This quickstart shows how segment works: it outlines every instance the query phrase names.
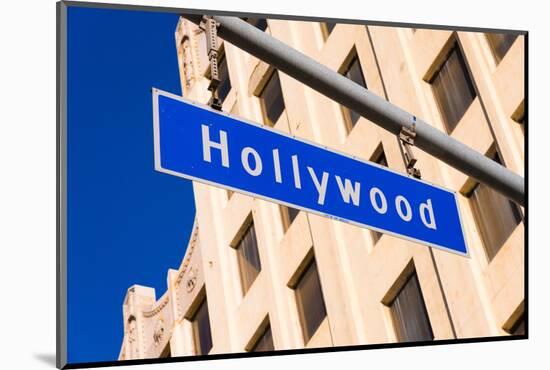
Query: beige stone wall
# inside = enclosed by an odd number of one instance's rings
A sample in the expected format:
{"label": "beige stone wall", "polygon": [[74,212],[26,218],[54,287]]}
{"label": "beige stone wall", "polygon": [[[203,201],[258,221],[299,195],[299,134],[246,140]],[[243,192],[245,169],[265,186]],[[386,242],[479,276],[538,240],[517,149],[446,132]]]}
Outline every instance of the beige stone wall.
{"label": "beige stone wall", "polygon": [[[396,342],[396,338],[387,304],[413,266],[416,270],[435,339],[453,339],[453,325],[458,338],[504,335],[522,313],[524,294],[524,226],[521,222],[492,261],[487,260],[467,195],[475,184],[474,180],[414,148],[423,179],[457,191],[471,258],[433,249],[433,258],[428,247],[384,234],[375,246],[369,230],[301,212],[288,230],[284,229],[278,205],[236,193],[230,198],[225,190],[195,183],[196,223],[185,257],[178,271],[169,271],[167,292],[155,301],[154,289],[135,286],[129,290],[124,305],[125,335],[119,359],[159,357],[169,343],[172,356],[194,355],[195,351],[190,319],[199,301],[207,294],[213,341],[212,353],[242,352],[249,349],[268,315],[276,349]],[[454,39],[459,41],[479,94],[451,135],[482,153],[487,153],[496,141],[507,167],[523,176],[524,168],[523,132],[516,121],[524,100],[524,40],[520,35],[499,65],[495,62],[484,34],[478,33],[337,24],[326,41],[319,23],[275,20],[267,20],[269,34],[339,72],[352,50],[356,49],[369,90],[431,123],[440,130],[445,130],[429,81]],[[280,72],[286,110],[274,127],[370,161],[381,144],[391,168],[405,173],[397,138],[363,117],[348,134],[339,105]],[[256,96],[269,72],[269,66],[228,43],[224,44],[232,88],[223,105],[223,110],[262,123],[260,103]],[[191,23],[180,21],[175,34],[184,96],[204,103],[208,101],[207,80],[204,75],[208,67],[203,34]],[[308,344],[303,342],[294,293],[290,287],[311,255],[315,254],[328,316]],[[235,248],[231,247],[249,217],[254,219],[262,270],[244,297],[242,292]],[[452,323],[445,307],[445,296]]]}

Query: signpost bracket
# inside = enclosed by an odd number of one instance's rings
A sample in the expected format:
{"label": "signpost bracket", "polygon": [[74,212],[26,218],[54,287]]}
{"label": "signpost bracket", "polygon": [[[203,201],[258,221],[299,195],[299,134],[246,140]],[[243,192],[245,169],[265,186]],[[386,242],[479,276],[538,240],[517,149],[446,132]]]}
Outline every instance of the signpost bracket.
{"label": "signpost bracket", "polygon": [[410,128],[403,126],[398,136],[400,142],[403,149],[402,151],[406,169],[409,175],[419,179],[421,178],[421,173],[418,168],[414,167],[417,162],[417,159],[412,151],[411,147],[414,146],[414,142],[416,135],[416,116],[413,116],[412,128]]}
{"label": "signpost bracket", "polygon": [[222,110],[222,103],[218,95],[218,87],[220,83],[218,67],[218,55],[219,51],[217,30],[220,24],[211,16],[204,15],[199,25],[199,26],[205,33],[207,45],[207,52],[210,64],[210,73],[211,77],[208,89],[212,94],[210,99],[208,105],[217,110]]}

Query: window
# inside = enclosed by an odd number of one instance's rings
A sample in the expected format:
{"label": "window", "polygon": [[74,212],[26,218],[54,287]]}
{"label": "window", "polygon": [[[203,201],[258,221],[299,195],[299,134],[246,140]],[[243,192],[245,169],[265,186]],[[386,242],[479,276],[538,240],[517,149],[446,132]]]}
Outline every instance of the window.
{"label": "window", "polygon": [[[376,163],[385,167],[388,167],[388,164],[382,144],[380,144],[379,148],[375,151],[375,155],[372,161]],[[371,234],[373,242],[373,246],[374,245],[381,239],[382,233],[375,231],[371,230]]]}
{"label": "window", "polygon": [[262,352],[273,351],[274,347],[271,329],[269,323],[263,333],[257,341],[254,346],[251,350],[251,352]]}
{"label": "window", "polygon": [[414,271],[389,306],[396,335],[398,342],[433,340],[434,337],[420,287],[416,273]]}
{"label": "window", "polygon": [[[367,88],[367,86],[364,78],[359,59],[355,50],[353,52],[353,56],[346,69],[343,73],[344,76],[365,88]],[[355,125],[361,116],[357,112],[347,109],[349,108],[342,107],[342,109],[347,126],[350,131]]]}
{"label": "window", "polygon": [[[520,222],[522,218],[518,207],[504,196],[484,184],[478,183],[475,187],[470,196],[470,201],[476,222],[488,260],[491,261]],[[502,163],[499,156],[495,153],[493,160],[500,164]]]}
{"label": "window", "polygon": [[512,335],[525,335],[525,318],[523,313],[521,316],[516,322],[509,332]]}
{"label": "window", "polygon": [[282,92],[279,78],[278,71],[274,71],[262,91],[259,96],[265,123],[273,127],[285,109],[285,106]]}
{"label": "window", "polygon": [[513,44],[517,37],[517,35],[511,34],[487,33],[486,36],[492,52],[495,59],[498,64],[504,57]]}
{"label": "window", "polygon": [[211,327],[210,326],[208,307],[206,297],[197,310],[192,320],[192,324],[194,335],[195,346],[196,350],[196,354],[201,355],[205,355],[209,353],[212,347]]}
{"label": "window", "polygon": [[159,356],[159,358],[168,358],[172,357],[171,354],[170,342],[168,342],[166,346]]}
{"label": "window", "polygon": [[371,230],[371,234],[373,242],[373,245],[375,245],[380,239],[382,235],[382,233],[375,231]]}
{"label": "window", "polygon": [[525,116],[523,115],[519,118],[518,118],[517,122],[519,123],[523,134],[525,134],[525,127],[526,125],[525,120]]}
{"label": "window", "polygon": [[262,31],[264,31],[266,30],[268,26],[267,21],[265,18],[251,18],[245,17],[241,19],[247,22],[256,28]]}
{"label": "window", "polygon": [[218,88],[218,96],[222,103],[223,102],[231,89],[231,84],[227,64],[227,60],[223,54],[218,61],[218,73],[220,81]]}
{"label": "window", "polygon": [[286,232],[290,226],[299,213],[299,210],[292,207],[280,206],[280,209],[282,217],[284,229]]}
{"label": "window", "polygon": [[314,259],[306,269],[295,288],[297,304],[304,339],[304,343],[308,343],[327,315],[321,287],[315,260]]}
{"label": "window", "polygon": [[388,163],[382,145],[380,145],[380,148],[379,153],[374,161],[376,163],[382,166],[387,167],[388,167]]}
{"label": "window", "polygon": [[243,236],[238,243],[236,248],[237,252],[240,271],[243,294],[245,294],[255,280],[261,270],[261,265],[257,245],[254,223],[252,222],[246,230]]}
{"label": "window", "polygon": [[516,114],[516,118],[512,118],[514,121],[518,123],[520,127],[523,134],[525,134],[525,128],[526,122],[525,117],[525,113],[522,107],[521,113],[517,115]]}
{"label": "window", "polygon": [[452,132],[476,96],[475,90],[458,44],[455,43],[454,47],[450,51],[446,60],[430,82],[433,90],[437,104],[448,133]]}
{"label": "window", "polygon": [[321,27],[323,35],[325,39],[325,41],[329,37],[333,30],[336,25],[336,23],[324,22],[325,23],[321,23]]}

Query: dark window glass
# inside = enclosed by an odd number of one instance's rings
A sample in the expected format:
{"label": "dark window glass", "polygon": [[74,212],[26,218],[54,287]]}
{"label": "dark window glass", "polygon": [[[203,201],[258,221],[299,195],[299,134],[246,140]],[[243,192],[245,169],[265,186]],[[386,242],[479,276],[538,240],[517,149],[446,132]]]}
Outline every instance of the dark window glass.
{"label": "dark window glass", "polygon": [[[380,149],[377,152],[379,153],[373,158],[373,162],[383,166],[388,167],[388,163],[382,145],[380,145]],[[371,235],[373,240],[373,244],[375,244],[378,242],[382,235],[382,233],[375,231],[371,231]]]}
{"label": "dark window glass", "polygon": [[374,159],[374,162],[382,166],[387,167],[388,167],[388,164],[387,159],[385,155],[385,153],[382,147],[378,150],[378,153]]}
{"label": "dark window glass", "polygon": [[287,230],[290,226],[299,213],[299,210],[292,207],[280,206],[283,221],[284,229]]}
{"label": "dark window glass", "polygon": [[[489,261],[491,261],[520,222],[522,218],[518,207],[504,196],[483,184],[478,183],[472,192],[470,197],[470,201],[486,254]],[[493,158],[497,163],[502,164],[497,153]]]}
{"label": "dark window glass", "polygon": [[434,340],[433,334],[420,287],[416,273],[413,273],[390,305],[390,308],[398,342]]}
{"label": "dark window glass", "polygon": [[[344,72],[343,75],[358,84],[367,89],[367,85],[365,81],[359,60],[358,56],[355,54],[347,68]],[[361,116],[356,112],[343,107],[344,115],[350,130],[354,127]]]}
{"label": "dark window glass", "polygon": [[274,349],[272,334],[271,330],[270,325],[268,325],[264,332],[251,350],[251,352],[262,352],[273,351]]}
{"label": "dark window glass", "polygon": [[162,358],[170,358],[171,356],[171,351],[170,344],[169,341],[165,348],[161,353],[159,357]]}
{"label": "dark window glass", "polygon": [[219,99],[223,102],[231,89],[231,84],[229,75],[228,71],[227,62],[225,56],[222,56],[218,63],[218,71],[220,82],[218,89],[218,95]]}
{"label": "dark window glass", "polygon": [[451,50],[446,60],[436,74],[431,82],[432,88],[442,117],[448,133],[452,132],[476,96],[475,90],[469,74],[463,57],[457,43]]}
{"label": "dark window glass", "polygon": [[297,304],[305,344],[309,341],[327,315],[318,273],[315,261],[312,261],[300,279],[295,289]]}
{"label": "dark window glass", "polygon": [[523,115],[518,122],[521,124],[521,128],[523,133],[525,133],[525,127],[526,125],[525,118]]}
{"label": "dark window glass", "polygon": [[208,307],[206,297],[199,307],[192,321],[195,343],[197,354],[201,354],[204,355],[208,354],[212,347],[211,327],[210,326]]}
{"label": "dark window glass", "polygon": [[332,32],[334,28],[336,25],[336,23],[332,23],[326,22],[322,24],[323,36],[324,34],[325,39],[327,39]]}
{"label": "dark window glass", "polygon": [[523,134],[525,134],[525,124],[526,126],[525,120],[525,116],[523,113],[519,118],[515,120],[518,124],[519,123]]}
{"label": "dark window glass", "polygon": [[510,331],[510,334],[513,335],[524,335],[525,333],[525,324],[524,315],[522,315],[516,322]]}
{"label": "dark window glass", "polygon": [[265,123],[271,126],[275,125],[275,124],[283,112],[285,108],[278,72],[274,71],[260,94],[260,99]]}
{"label": "dark window glass", "polygon": [[262,31],[264,31],[267,29],[268,23],[267,25],[267,20],[264,18],[251,18],[243,17],[245,18],[241,18],[258,29]]}
{"label": "dark window glass", "polygon": [[487,33],[486,36],[494,56],[498,64],[502,60],[505,55],[511,47],[518,35],[510,34]]}
{"label": "dark window glass", "polygon": [[246,293],[258,275],[261,270],[261,265],[257,245],[254,223],[251,223],[236,247],[240,271],[243,294],[247,294]]}
{"label": "dark window glass", "polygon": [[382,235],[382,233],[375,231],[371,230],[371,235],[373,240],[373,244],[376,244],[380,239]]}

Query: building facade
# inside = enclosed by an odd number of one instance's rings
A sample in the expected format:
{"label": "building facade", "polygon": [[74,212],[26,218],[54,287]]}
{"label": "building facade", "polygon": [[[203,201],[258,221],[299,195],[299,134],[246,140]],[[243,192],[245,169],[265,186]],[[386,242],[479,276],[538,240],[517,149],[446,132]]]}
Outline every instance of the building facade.
{"label": "building facade", "polygon": [[[168,271],[166,292],[157,300],[154,289],[140,286],[130,287],[123,304],[124,336],[119,360],[223,353],[498,336],[524,334],[524,210],[492,190],[414,147],[422,179],[456,191],[470,253],[468,258],[207,185],[195,183],[196,221],[179,270]],[[279,20],[247,19],[249,23],[342,74],[398,106],[426,120],[440,130],[524,176],[524,85],[525,37],[516,35]],[[224,111],[406,173],[399,140],[390,133],[227,42],[221,41],[219,68],[221,82],[219,89]],[[182,18],[175,32],[183,96],[206,104],[211,95],[207,89],[210,74],[204,31]]]}

